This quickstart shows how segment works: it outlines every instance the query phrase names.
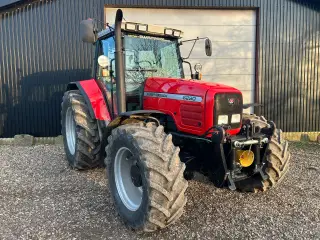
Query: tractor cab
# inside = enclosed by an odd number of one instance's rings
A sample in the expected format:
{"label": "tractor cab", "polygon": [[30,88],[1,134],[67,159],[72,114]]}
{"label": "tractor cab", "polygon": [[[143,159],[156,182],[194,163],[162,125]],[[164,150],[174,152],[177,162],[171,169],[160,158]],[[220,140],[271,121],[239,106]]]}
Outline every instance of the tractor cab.
{"label": "tractor cab", "polygon": [[[126,111],[142,110],[142,99],[145,80],[150,77],[184,78],[183,70],[178,41],[182,34],[179,30],[150,25],[128,22],[123,22],[121,26],[123,55],[124,63],[122,71],[124,72],[126,103]],[[94,73],[97,80],[102,82],[107,86],[109,98],[108,97],[109,104],[113,105],[116,110],[115,101],[117,93],[115,63],[115,43],[114,28],[111,27],[98,33],[98,39],[95,44],[96,46],[97,61],[95,61],[95,68]]]}
{"label": "tractor cab", "polygon": [[[148,24],[122,21],[117,21],[113,26],[107,25],[106,29],[99,32],[95,30],[94,20],[91,19],[82,21],[81,25],[82,33],[82,41],[87,42],[94,43],[96,47],[95,58],[93,70],[93,78],[97,80],[105,89],[108,105],[112,108],[111,112],[113,117],[118,116],[118,110],[117,97],[127,100],[121,100],[122,109],[120,112],[143,110],[143,103],[144,87],[146,79],[156,77],[179,79],[184,79],[183,63],[187,63],[190,67],[191,79],[201,79],[201,65],[196,63],[195,72],[193,75],[191,65],[187,60],[196,42],[201,39],[205,39],[205,47],[207,56],[211,56],[212,51],[211,46],[211,41],[207,38],[199,38],[184,41],[180,41],[183,34],[181,30]],[[194,41],[193,46],[187,58],[183,58],[180,53],[180,45],[187,41]],[[118,35],[115,31],[119,31]],[[117,44],[119,49],[117,51]]]}

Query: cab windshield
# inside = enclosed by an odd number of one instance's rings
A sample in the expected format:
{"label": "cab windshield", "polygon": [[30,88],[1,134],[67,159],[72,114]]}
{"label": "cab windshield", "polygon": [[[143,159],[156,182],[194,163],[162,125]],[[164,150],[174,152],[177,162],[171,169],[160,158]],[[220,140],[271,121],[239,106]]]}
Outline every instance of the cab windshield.
{"label": "cab windshield", "polygon": [[177,40],[172,40],[156,37],[140,35],[128,34],[124,38],[126,81],[127,91],[133,90],[142,84],[147,77],[160,77],[183,78],[183,72],[180,57],[178,44]]}

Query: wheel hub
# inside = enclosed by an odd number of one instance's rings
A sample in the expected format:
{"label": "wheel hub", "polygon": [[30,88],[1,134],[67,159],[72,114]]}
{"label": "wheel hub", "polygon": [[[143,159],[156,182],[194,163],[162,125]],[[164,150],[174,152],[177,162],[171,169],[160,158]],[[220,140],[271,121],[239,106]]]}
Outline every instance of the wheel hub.
{"label": "wheel hub", "polygon": [[70,154],[72,154],[72,156],[75,152],[76,144],[76,125],[74,120],[72,108],[70,107],[69,107],[66,112],[65,123],[65,128],[67,144]]}
{"label": "wheel hub", "polygon": [[135,187],[141,187],[142,185],[142,180],[139,167],[136,165],[132,165],[131,168],[130,172],[131,176],[132,183],[133,183]]}
{"label": "wheel hub", "polygon": [[142,202],[143,191],[142,188],[142,179],[139,167],[137,165],[132,152],[126,147],[121,147],[117,152],[114,163],[114,175],[117,191],[120,197],[122,202],[128,209],[132,211],[136,211],[140,206]]}

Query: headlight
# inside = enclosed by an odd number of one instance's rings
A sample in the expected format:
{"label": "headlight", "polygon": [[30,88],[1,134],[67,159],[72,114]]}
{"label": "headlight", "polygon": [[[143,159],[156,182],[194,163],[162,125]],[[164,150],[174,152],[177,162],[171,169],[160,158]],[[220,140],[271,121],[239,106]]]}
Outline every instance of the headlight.
{"label": "headlight", "polygon": [[228,115],[219,115],[218,118],[218,125],[227,124],[228,124]]}
{"label": "headlight", "polygon": [[239,123],[240,121],[240,119],[241,115],[239,114],[233,114],[231,119],[231,123]]}

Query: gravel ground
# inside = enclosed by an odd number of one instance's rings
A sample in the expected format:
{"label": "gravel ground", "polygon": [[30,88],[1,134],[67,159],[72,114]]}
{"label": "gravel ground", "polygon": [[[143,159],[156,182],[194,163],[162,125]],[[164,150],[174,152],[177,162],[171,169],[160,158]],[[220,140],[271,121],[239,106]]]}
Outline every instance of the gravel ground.
{"label": "gravel ground", "polygon": [[209,182],[205,180],[193,180],[189,182],[187,210],[180,221],[168,228],[155,233],[139,235],[125,228],[116,213],[107,186],[104,169],[98,169],[87,171],[80,171],[72,170],[68,167],[62,147],[58,146],[15,147],[7,146],[0,146],[0,239],[150,239],[213,239],[320,239],[320,144],[291,144],[292,158],[291,168],[285,180],[276,188],[266,193],[250,194],[234,192],[224,189],[217,189]]}

